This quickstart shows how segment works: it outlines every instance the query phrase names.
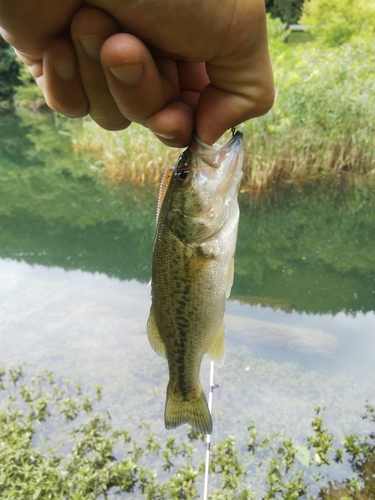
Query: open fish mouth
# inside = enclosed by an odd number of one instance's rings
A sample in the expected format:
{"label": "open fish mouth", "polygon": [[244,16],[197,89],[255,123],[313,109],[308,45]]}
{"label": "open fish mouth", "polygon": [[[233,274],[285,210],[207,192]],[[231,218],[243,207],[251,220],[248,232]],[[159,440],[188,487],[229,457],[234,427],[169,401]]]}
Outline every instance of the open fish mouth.
{"label": "open fish mouth", "polygon": [[243,141],[243,136],[242,132],[238,131],[233,133],[233,137],[229,140],[227,144],[222,146],[216,142],[212,147],[202,141],[194,134],[192,142],[189,148],[189,150],[210,166],[215,168],[219,168],[226,155],[231,154],[236,155],[239,149],[241,149]]}
{"label": "open fish mouth", "polygon": [[208,145],[202,141],[194,134],[192,144],[186,152],[189,152],[192,157],[193,162],[210,181],[216,179],[220,185],[221,189],[226,190],[234,179],[231,179],[238,169],[238,183],[242,175],[241,168],[239,170],[237,165],[242,165],[242,159],[238,157],[243,155],[243,136],[242,132],[238,131],[233,133],[233,137],[223,146],[217,143],[212,146]]}

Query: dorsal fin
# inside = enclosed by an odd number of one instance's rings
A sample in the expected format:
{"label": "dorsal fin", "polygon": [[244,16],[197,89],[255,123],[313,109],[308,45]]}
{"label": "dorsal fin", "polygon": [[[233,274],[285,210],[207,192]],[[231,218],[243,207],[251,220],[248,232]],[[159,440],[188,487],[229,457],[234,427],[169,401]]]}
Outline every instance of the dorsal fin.
{"label": "dorsal fin", "polygon": [[157,207],[156,216],[156,223],[158,223],[159,216],[163,201],[164,201],[165,195],[169,185],[170,180],[172,176],[174,169],[174,167],[168,166],[164,173],[160,186],[159,190]]}

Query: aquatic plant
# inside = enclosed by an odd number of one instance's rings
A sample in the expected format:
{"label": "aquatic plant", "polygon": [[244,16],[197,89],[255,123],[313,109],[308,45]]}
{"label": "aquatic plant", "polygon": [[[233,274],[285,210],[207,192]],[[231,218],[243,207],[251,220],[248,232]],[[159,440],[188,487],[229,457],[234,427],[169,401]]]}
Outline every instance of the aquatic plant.
{"label": "aquatic plant", "polygon": [[[169,436],[164,442],[141,423],[136,437],[126,430],[114,428],[109,410],[95,411],[102,397],[102,390],[98,386],[91,396],[85,395],[80,385],[67,382],[58,383],[51,372],[43,372],[32,376],[28,375],[23,364],[0,370],[0,498],[10,500],[22,498],[45,499],[69,498],[76,500],[105,498],[188,499],[200,498],[203,458],[204,437],[191,430],[184,441]],[[239,451],[233,438],[229,436],[213,446],[210,476],[210,498],[218,500],[234,499],[245,500],[284,498],[288,499],[337,498],[336,493],[355,499],[373,498],[375,491],[373,470],[375,454],[375,433],[371,430],[368,436],[349,435],[345,439],[342,447],[333,451],[333,436],[324,426],[320,408],[316,408],[311,424],[312,434],[301,443],[295,443],[278,431],[264,435],[250,423],[247,430],[248,438],[244,451]],[[322,469],[333,463],[340,464],[349,463],[353,474],[338,483],[328,484]],[[367,404],[364,417],[372,426],[375,422],[375,408]]]}

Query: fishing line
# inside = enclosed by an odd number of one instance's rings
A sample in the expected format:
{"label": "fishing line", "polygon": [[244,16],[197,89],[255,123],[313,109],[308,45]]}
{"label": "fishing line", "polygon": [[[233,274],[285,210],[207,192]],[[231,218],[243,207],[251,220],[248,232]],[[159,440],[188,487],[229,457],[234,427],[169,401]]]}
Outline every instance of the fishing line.
{"label": "fishing line", "polygon": [[[208,481],[209,469],[210,455],[211,435],[207,433],[206,442],[206,453],[205,468],[204,485],[204,489],[203,500],[207,500],[208,496]],[[213,391],[215,387],[213,382],[214,370],[214,363],[215,362],[211,361],[210,368],[210,386],[208,402],[208,408],[212,416],[212,411]]]}

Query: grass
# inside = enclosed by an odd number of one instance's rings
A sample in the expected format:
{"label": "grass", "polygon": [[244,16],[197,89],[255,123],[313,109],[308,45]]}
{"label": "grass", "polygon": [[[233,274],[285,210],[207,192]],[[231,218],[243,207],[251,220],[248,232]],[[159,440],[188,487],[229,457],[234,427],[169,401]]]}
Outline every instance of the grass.
{"label": "grass", "polygon": [[93,167],[102,171],[115,184],[127,179],[136,184],[159,183],[166,167],[175,163],[179,153],[175,150],[166,147],[152,135],[150,131],[139,125],[134,124],[124,132],[109,132],[102,129],[89,119],[85,119],[78,123],[65,123],[71,134],[73,151],[90,163]]}

